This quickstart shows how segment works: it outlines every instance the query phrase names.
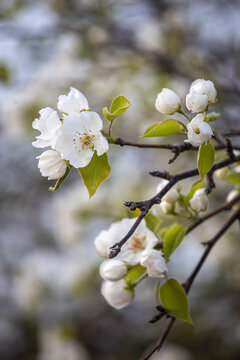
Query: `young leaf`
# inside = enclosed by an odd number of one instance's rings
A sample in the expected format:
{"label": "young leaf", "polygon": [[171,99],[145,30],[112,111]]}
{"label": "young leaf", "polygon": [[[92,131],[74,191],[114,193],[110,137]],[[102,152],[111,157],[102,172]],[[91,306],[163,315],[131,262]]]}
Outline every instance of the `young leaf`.
{"label": "young leaf", "polygon": [[173,224],[166,233],[164,237],[163,250],[165,258],[167,261],[170,256],[176,249],[180,244],[184,237],[186,233],[187,229],[178,224]]}
{"label": "young leaf", "polygon": [[198,151],[198,169],[201,176],[203,178],[209,171],[211,169],[214,162],[214,147],[209,143],[206,144],[204,143],[203,142]]}
{"label": "young leaf", "polygon": [[118,95],[120,96],[115,97],[112,102],[111,104],[110,111],[105,107],[103,109],[103,114],[107,120],[112,121],[118,116],[125,112],[131,104],[128,99],[124,96],[122,95]]}
{"label": "young leaf", "polygon": [[193,196],[196,190],[197,190],[203,187],[203,185],[204,181],[202,179],[198,179],[200,180],[195,181],[192,185],[190,190],[188,194],[185,196],[184,201],[186,205],[189,205],[189,202],[190,200]]}
{"label": "young leaf", "polygon": [[162,305],[168,314],[176,318],[187,322],[193,324],[189,312],[189,305],[187,296],[184,289],[178,281],[173,278],[171,278],[163,284],[160,289],[160,298]]}
{"label": "young leaf", "polygon": [[131,286],[134,286],[137,282],[143,275],[146,271],[146,268],[140,265],[136,265],[136,266],[131,267],[128,271],[124,278],[127,283]]}
{"label": "young leaf", "polygon": [[150,212],[148,212],[148,213],[145,217],[146,224],[149,229],[154,233],[157,234],[159,230],[162,223],[162,220],[157,217]]}
{"label": "young leaf", "polygon": [[235,173],[233,172],[231,173],[224,179],[228,182],[234,184],[240,184],[240,173]]}
{"label": "young leaf", "polygon": [[70,167],[67,167],[65,174],[59,179],[57,181],[54,187],[49,187],[50,192],[51,191],[55,191],[58,190],[61,185],[63,182],[67,177],[70,172],[70,171],[72,167],[73,166],[68,166]]}
{"label": "young leaf", "polygon": [[141,137],[140,135],[140,138],[149,137],[156,137],[169,135],[177,133],[180,133],[181,127],[177,120],[173,119],[167,119],[165,120],[152,125],[149,127],[147,129]]}
{"label": "young leaf", "polygon": [[90,162],[86,167],[80,168],[78,170],[81,175],[89,193],[89,197],[92,197],[101,183],[109,176],[111,168],[110,167],[108,162],[107,153],[102,154],[104,155],[98,156],[96,152],[96,150]]}

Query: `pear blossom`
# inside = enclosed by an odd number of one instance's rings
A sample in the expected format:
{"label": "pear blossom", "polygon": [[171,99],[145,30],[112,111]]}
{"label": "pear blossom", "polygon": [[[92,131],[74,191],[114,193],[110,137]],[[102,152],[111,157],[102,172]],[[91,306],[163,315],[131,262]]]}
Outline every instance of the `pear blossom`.
{"label": "pear blossom", "polygon": [[102,284],[101,289],[101,293],[102,295],[105,299],[113,308],[117,309],[121,309],[129,305],[132,301],[134,297],[134,292],[133,290],[128,288],[128,286],[127,282],[123,279],[120,279],[122,280],[111,282],[113,281],[104,281]]}
{"label": "pear blossom", "polygon": [[32,125],[33,129],[35,129],[41,132],[41,134],[37,136],[36,137],[36,141],[32,143],[33,146],[37,148],[42,148],[50,146],[53,148],[55,147],[56,137],[56,131],[62,124],[56,111],[49,107],[41,109],[40,112],[40,118],[36,118],[33,122]]}
{"label": "pear blossom", "polygon": [[229,169],[226,165],[226,167],[221,168],[215,171],[214,174],[216,177],[222,180],[224,180],[226,177],[229,171]]}
{"label": "pear blossom", "polygon": [[200,94],[205,95],[206,95],[208,99],[208,103],[215,103],[217,94],[217,92],[216,90],[213,82],[209,80],[199,79],[197,79],[191,84],[190,89],[190,93],[194,91]]}
{"label": "pear blossom", "polygon": [[39,158],[38,167],[43,177],[48,177],[48,180],[58,179],[62,177],[65,173],[67,168],[67,164],[66,161],[61,158],[61,154],[58,152],[54,150],[47,150],[37,157],[38,160]]}
{"label": "pear blossom", "polygon": [[57,130],[57,139],[55,149],[60,152],[65,160],[68,160],[73,167],[78,168],[87,166],[91,160],[95,150],[96,150],[98,156],[103,155],[108,149],[108,142],[103,136],[100,131],[103,125],[100,116],[96,112],[86,111],[79,113],[72,113],[69,115],[64,117],[62,126]]}
{"label": "pear blossom", "polygon": [[196,190],[193,196],[190,200],[190,205],[193,210],[197,212],[204,211],[207,209],[208,203],[208,198],[205,192],[205,189],[201,188],[203,189],[200,189]]}
{"label": "pear blossom", "polygon": [[167,267],[164,259],[161,252],[157,250],[153,249],[146,249],[142,254],[140,260],[140,264],[145,267],[147,268],[147,272],[149,276],[153,278],[164,277],[164,275],[167,271]]}
{"label": "pear blossom", "polygon": [[[152,231],[149,230],[146,225],[145,220],[143,220],[140,224],[135,232],[123,246],[120,252],[117,256],[118,259],[131,265],[135,265],[139,263],[142,252],[146,249],[150,248],[154,248],[158,241],[158,240]],[[123,238],[132,226],[137,219],[124,219],[120,221],[112,224],[108,230],[102,230],[95,240],[95,244],[96,250],[100,256],[104,258],[108,258],[108,254],[111,246],[112,246]]]}
{"label": "pear blossom", "polygon": [[[173,203],[174,203],[178,200],[179,196],[179,195],[178,191],[174,188],[172,188],[162,197],[162,201],[165,201],[172,204]],[[160,183],[157,188],[157,192],[159,193],[168,183],[170,181],[163,179]]]}
{"label": "pear blossom", "polygon": [[101,263],[100,268],[100,274],[101,276],[104,280],[115,281],[122,279],[126,274],[127,272],[127,266],[123,261],[116,259],[117,260],[113,259],[114,260],[107,260]]}
{"label": "pear blossom", "polygon": [[176,112],[180,107],[180,97],[173,91],[169,89],[165,88],[163,88],[161,92],[157,95],[157,98],[155,104],[156,109],[160,112],[164,114],[170,115]]}
{"label": "pear blossom", "polygon": [[193,146],[197,146],[201,145],[204,141],[206,141],[210,140],[213,134],[211,127],[205,121],[204,123],[204,118],[203,114],[198,114],[192,119],[190,123],[187,124],[188,134],[187,132],[188,137],[187,141],[191,143]]}
{"label": "pear blossom", "polygon": [[58,102],[57,106],[60,112],[64,113],[65,114],[70,114],[74,112],[80,113],[78,112],[89,109],[89,107],[88,102],[86,98],[81,92],[76,89],[72,87],[69,89],[71,89],[68,95],[60,95],[58,98]]}
{"label": "pear blossom", "polygon": [[170,203],[166,201],[161,201],[160,206],[162,213],[166,215],[171,214],[174,209],[174,204]]}
{"label": "pear blossom", "polygon": [[188,110],[194,112],[192,113],[196,113],[201,112],[205,110],[208,104],[208,97],[205,95],[197,92],[193,90],[186,96],[186,106]]}
{"label": "pear blossom", "polygon": [[[231,201],[236,197],[240,195],[240,192],[237,190],[235,189],[231,191],[230,192],[227,197],[226,201],[229,202]],[[240,201],[236,203],[235,203],[232,208],[235,210],[237,210],[238,209],[240,205]]]}

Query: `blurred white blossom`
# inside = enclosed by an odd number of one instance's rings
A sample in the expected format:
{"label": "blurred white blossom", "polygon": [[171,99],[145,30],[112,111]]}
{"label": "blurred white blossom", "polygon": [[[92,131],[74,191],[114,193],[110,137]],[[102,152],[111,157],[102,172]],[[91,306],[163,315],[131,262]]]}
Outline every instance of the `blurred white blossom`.
{"label": "blurred white blossom", "polygon": [[115,308],[116,309],[121,309],[129,305],[132,301],[134,297],[134,293],[132,289],[130,290],[128,287],[128,285],[124,279],[120,279],[122,280],[111,282],[113,281],[104,281],[102,284],[101,289],[101,293],[102,295],[109,304],[111,306]]}

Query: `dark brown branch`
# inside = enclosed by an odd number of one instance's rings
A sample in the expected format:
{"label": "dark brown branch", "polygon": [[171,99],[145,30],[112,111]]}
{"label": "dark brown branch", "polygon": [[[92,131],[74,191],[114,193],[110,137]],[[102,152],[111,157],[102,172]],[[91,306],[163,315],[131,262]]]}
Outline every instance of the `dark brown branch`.
{"label": "dark brown branch", "polygon": [[[183,286],[188,294],[192,285],[195,279],[206,260],[213,247],[221,237],[229,228],[236,220],[240,218],[240,209],[238,209],[228,220],[215,236],[212,239],[205,243],[206,247],[206,248],[199,261],[191,274],[188,278],[183,285]],[[154,346],[141,360],[147,360],[151,357],[154,352],[159,351],[167,337],[176,319],[172,317],[171,316],[164,331],[157,342]]]}
{"label": "dark brown branch", "polygon": [[230,130],[229,132],[221,134],[223,135],[221,136],[228,137],[240,136],[240,130]]}
{"label": "dark brown branch", "polygon": [[[198,169],[193,169],[179,174],[171,175],[166,172],[161,172],[157,171],[149,173],[154,176],[163,178],[163,173],[166,179],[166,175],[169,181],[159,193],[153,197],[148,200],[136,202],[131,201],[129,202],[125,202],[124,205],[128,207],[133,211],[139,209],[141,212],[136,221],[132,227],[122,240],[113,245],[110,252],[109,257],[114,258],[121,250],[121,248],[131,236],[137,228],[140,223],[154,204],[159,204],[164,195],[178,182],[184,179],[192,177],[199,175]],[[240,161],[240,155],[237,155],[234,160],[230,159],[225,160],[214,165],[213,166],[209,173],[213,174],[216,170],[224,167],[236,161]]]}

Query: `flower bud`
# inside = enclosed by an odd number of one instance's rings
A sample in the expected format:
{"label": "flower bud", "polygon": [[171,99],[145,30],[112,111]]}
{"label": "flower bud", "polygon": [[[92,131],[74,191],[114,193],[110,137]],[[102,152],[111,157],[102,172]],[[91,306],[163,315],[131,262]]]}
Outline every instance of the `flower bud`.
{"label": "flower bud", "polygon": [[72,87],[68,95],[60,95],[58,98],[58,102],[57,106],[60,112],[67,113],[65,114],[70,114],[74,112],[79,112],[83,110],[87,110],[89,107],[88,102],[86,98],[81,92],[76,89]]}
{"label": "flower bud", "polygon": [[195,91],[191,91],[186,97],[186,106],[188,110],[194,112],[192,113],[197,113],[201,112],[205,110],[208,104],[208,97],[205,95],[198,93]]}
{"label": "flower bud", "polygon": [[199,79],[197,79],[192,83],[190,88],[190,92],[194,91],[196,92],[207,96],[209,104],[210,103],[215,103],[216,99],[217,92],[216,90],[213,82],[209,80]]}
{"label": "flower bud", "polygon": [[165,88],[163,88],[163,89],[157,96],[157,98],[155,104],[156,109],[160,112],[164,114],[170,115],[176,112],[180,107],[180,97],[173,91],[169,89]]}
{"label": "flower bud", "polygon": [[222,180],[224,180],[226,178],[228,171],[229,173],[229,169],[226,165],[226,167],[224,167],[215,171],[214,173],[216,177]]}
{"label": "flower bud", "polygon": [[38,167],[43,177],[48,177],[48,180],[52,180],[61,178],[65,173],[67,168],[67,164],[66,161],[61,158],[61,154],[58,152],[54,150],[47,150],[37,157],[38,160],[39,158]]}
{"label": "flower bud", "polygon": [[104,281],[102,284],[101,289],[101,293],[102,295],[109,304],[111,306],[115,308],[116,309],[120,309],[125,307],[129,305],[133,299],[134,298],[134,294],[133,290],[127,289],[128,285],[124,279],[120,279],[122,280],[112,282],[110,281]]}
{"label": "flower bud", "polygon": [[[229,202],[231,201],[236,197],[240,195],[240,192],[237,190],[235,189],[231,191],[230,192],[227,197],[226,201]],[[240,201],[236,203],[235,203],[232,208],[236,210],[237,209],[238,209],[240,205]]]}
{"label": "flower bud", "polygon": [[173,204],[169,203],[166,201],[161,201],[160,206],[163,214],[167,215],[171,213],[173,210]]}
{"label": "flower bud", "polygon": [[116,281],[121,279],[126,275],[127,271],[127,267],[126,265],[123,261],[119,260],[105,260],[107,261],[102,262],[100,266],[100,273],[101,277],[105,280],[112,281]]}
{"label": "flower bud", "polygon": [[[177,201],[179,197],[179,193],[178,192],[175,188],[171,188],[163,197],[162,200],[172,204],[176,202]],[[168,180],[162,180],[158,186],[157,189],[158,194],[163,188],[165,186],[168,184]]]}
{"label": "flower bud", "polygon": [[201,188],[203,189],[197,189],[193,196],[190,200],[190,205],[193,210],[197,212],[204,211],[207,209],[208,203],[208,198],[205,192],[205,189]]}
{"label": "flower bud", "polygon": [[143,266],[147,268],[148,276],[154,278],[162,277],[165,275],[163,274],[167,272],[167,267],[164,259],[162,256],[161,252],[154,249],[148,249],[143,252],[141,256],[140,263]]}

